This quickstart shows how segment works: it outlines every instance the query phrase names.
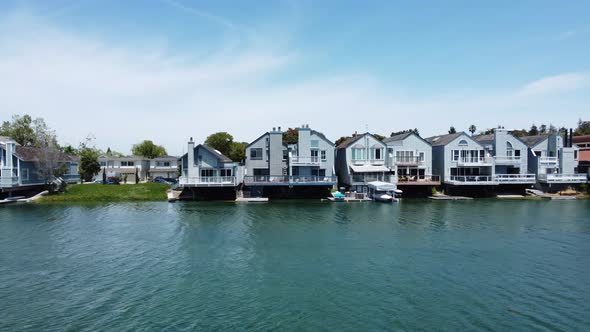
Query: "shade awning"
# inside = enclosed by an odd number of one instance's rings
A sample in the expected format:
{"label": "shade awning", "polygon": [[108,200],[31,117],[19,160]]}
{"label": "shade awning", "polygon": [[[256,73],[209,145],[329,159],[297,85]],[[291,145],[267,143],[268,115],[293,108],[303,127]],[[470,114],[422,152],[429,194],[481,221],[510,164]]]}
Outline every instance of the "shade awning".
{"label": "shade awning", "polygon": [[397,188],[395,184],[379,181],[368,182],[367,184],[369,188],[372,188],[378,191],[392,191],[397,189],[395,188]]}
{"label": "shade awning", "polygon": [[353,171],[357,173],[361,173],[380,172],[387,172],[391,171],[386,167],[381,165],[366,165],[360,166],[352,165],[350,166],[352,170]]}

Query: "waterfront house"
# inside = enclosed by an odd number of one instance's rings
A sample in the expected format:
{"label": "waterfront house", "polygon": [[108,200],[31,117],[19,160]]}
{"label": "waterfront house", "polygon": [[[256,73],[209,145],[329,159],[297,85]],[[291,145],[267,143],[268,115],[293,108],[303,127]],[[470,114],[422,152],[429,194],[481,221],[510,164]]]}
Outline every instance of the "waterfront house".
{"label": "waterfront house", "polygon": [[67,155],[57,150],[45,149],[22,146],[12,139],[8,137],[0,137],[0,190],[4,192],[23,191],[41,188],[56,178],[54,175],[57,174],[66,182],[71,183],[77,183],[81,180],[78,171],[78,158],[73,156]]}
{"label": "waterfront house", "polygon": [[148,172],[151,179],[155,179],[157,177],[161,177],[169,179],[174,179],[178,178],[179,171],[178,162],[178,157],[172,156],[162,156],[149,160],[149,168]]}
{"label": "waterfront house", "polygon": [[566,133],[565,138],[557,134],[529,136],[522,137],[522,139],[528,146],[528,163],[529,171],[537,175],[537,183],[540,188],[546,190],[560,188],[566,185],[573,185],[587,182],[587,175],[578,173],[577,169],[579,158],[579,148],[573,142],[570,135]]}
{"label": "waterfront house", "polygon": [[577,171],[580,173],[590,174],[590,135],[583,135],[579,136],[574,136],[573,141],[579,149],[578,163],[578,167]]}
{"label": "waterfront house", "polygon": [[487,155],[493,155],[493,168],[494,180],[498,185],[502,186],[506,185],[511,187],[518,186],[526,186],[534,185],[536,181],[536,175],[529,172],[527,152],[528,148],[527,144],[519,138],[512,135],[509,130],[501,129],[495,129],[493,134],[480,135],[474,136],[474,139],[484,146]]}
{"label": "waterfront house", "polygon": [[197,200],[230,199],[235,199],[237,187],[243,181],[243,166],[227,157],[217,150],[204,144],[200,144],[196,146],[191,136],[188,145],[188,152],[180,158],[181,171],[181,175],[179,179],[179,188],[183,188],[183,193],[182,197]]}
{"label": "waterfront house", "polygon": [[429,193],[429,187],[440,185],[440,177],[432,173],[432,145],[414,132],[405,133],[386,138],[382,141],[387,145],[387,165],[394,170],[397,177],[397,184],[406,194],[410,191],[419,189],[418,187],[424,187],[422,191]]}
{"label": "waterfront house", "polygon": [[106,173],[106,177],[119,177],[122,181],[126,181],[128,183],[136,183],[136,174],[138,177],[137,182],[144,182],[150,180],[149,176],[150,160],[140,156],[115,156],[103,155],[98,158],[98,160],[101,167],[101,173],[96,177],[98,178],[102,177],[102,172]]}
{"label": "waterfront house", "polygon": [[386,155],[387,145],[370,133],[359,134],[355,134],[338,145],[336,149],[336,172],[338,176],[339,187],[343,187],[347,190],[363,193],[367,192],[367,185],[369,182],[378,181],[396,184],[395,168],[388,167]]}
{"label": "waterfront house", "polygon": [[296,144],[284,144],[283,139],[283,133],[279,127],[263,134],[246,146],[246,155],[244,184],[248,190],[255,195],[267,196],[294,196],[304,192],[311,196],[326,195],[328,189],[336,185],[336,178],[334,168],[334,143],[328,139],[320,132],[310,129],[308,125],[303,125],[297,129],[298,136]]}
{"label": "waterfront house", "polygon": [[425,139],[432,145],[433,163],[433,172],[440,175],[447,192],[471,192],[475,194],[487,194],[491,192],[496,184],[494,180],[494,168],[493,159],[489,151],[486,151],[483,145],[478,142],[464,132],[430,137]]}

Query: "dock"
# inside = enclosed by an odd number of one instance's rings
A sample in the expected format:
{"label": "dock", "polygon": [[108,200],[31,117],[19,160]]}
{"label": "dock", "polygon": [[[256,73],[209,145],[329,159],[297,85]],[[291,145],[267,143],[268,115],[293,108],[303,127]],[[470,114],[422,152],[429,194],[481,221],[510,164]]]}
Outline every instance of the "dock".
{"label": "dock", "polygon": [[258,203],[267,202],[270,200],[266,197],[239,197],[235,199],[235,202],[247,202]]}
{"label": "dock", "polygon": [[327,200],[333,202],[347,202],[345,203],[354,202],[372,202],[372,200],[368,198],[362,198],[348,197],[344,197],[344,199],[342,200],[338,200],[333,197],[328,197]]}
{"label": "dock", "polygon": [[473,198],[472,197],[458,196],[438,195],[436,196],[429,196],[428,198],[433,200],[446,201],[465,200],[473,200]]}

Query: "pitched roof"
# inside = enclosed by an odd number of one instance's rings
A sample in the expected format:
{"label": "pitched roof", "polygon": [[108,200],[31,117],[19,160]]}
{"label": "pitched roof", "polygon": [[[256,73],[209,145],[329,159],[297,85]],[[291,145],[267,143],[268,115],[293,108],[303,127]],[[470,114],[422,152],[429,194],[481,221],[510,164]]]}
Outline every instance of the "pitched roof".
{"label": "pitched roof", "polygon": [[387,143],[390,142],[398,141],[403,140],[409,136],[413,134],[413,132],[408,132],[404,133],[392,136],[384,139],[383,142]]}
{"label": "pitched roof", "polygon": [[[16,145],[14,155],[18,158],[23,161],[38,161],[43,158],[41,158],[43,152],[42,149],[33,147],[27,147],[19,145]],[[75,156],[68,155],[60,151],[56,151],[57,155],[57,161],[76,161],[79,159]]]}
{"label": "pitched roof", "polygon": [[314,134],[314,133],[318,136],[322,138],[327,141],[333,145],[334,145],[334,142],[333,142],[327,138],[324,134],[320,132],[315,130],[311,130],[311,133]]}
{"label": "pitched roof", "polygon": [[463,132],[456,132],[458,133],[429,137],[424,139],[428,142],[433,146],[438,146],[445,145],[451,142],[461,135],[465,135],[465,133]]}
{"label": "pitched roof", "polygon": [[533,136],[526,136],[520,137],[521,140],[530,147],[532,147],[540,143],[549,137],[550,136],[544,135],[537,135]]}
{"label": "pitched roof", "polygon": [[208,151],[213,154],[219,159],[223,162],[232,162],[232,160],[228,157],[222,154],[222,153],[215,149],[209,146],[202,144],[200,144],[196,147],[202,147]]}
{"label": "pitched roof", "polygon": [[495,134],[489,134],[483,135],[484,134],[480,135],[473,136],[473,140],[474,139],[480,143],[483,144],[493,144],[495,138]]}
{"label": "pitched roof", "polygon": [[339,149],[346,148],[364,136],[364,134],[356,134],[358,135],[354,136],[348,138],[342,142],[336,147]]}

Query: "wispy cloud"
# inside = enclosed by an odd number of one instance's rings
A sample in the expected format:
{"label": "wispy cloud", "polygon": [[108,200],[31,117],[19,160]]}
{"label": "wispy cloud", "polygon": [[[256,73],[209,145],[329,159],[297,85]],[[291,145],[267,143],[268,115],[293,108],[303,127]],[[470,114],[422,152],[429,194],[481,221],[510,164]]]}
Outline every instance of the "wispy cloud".
{"label": "wispy cloud", "polygon": [[527,95],[535,95],[561,92],[574,90],[583,87],[588,82],[588,75],[583,73],[568,73],[546,77],[536,80],[527,84],[522,88],[521,93]]}

